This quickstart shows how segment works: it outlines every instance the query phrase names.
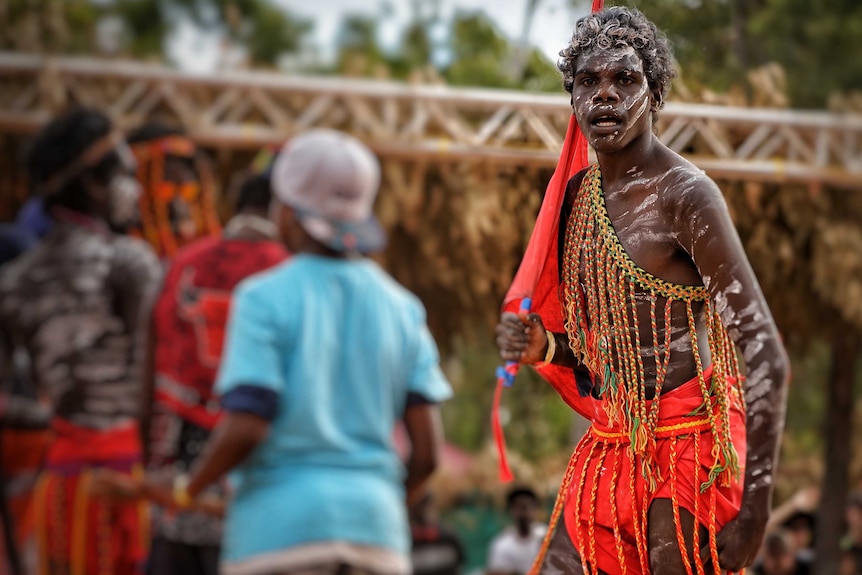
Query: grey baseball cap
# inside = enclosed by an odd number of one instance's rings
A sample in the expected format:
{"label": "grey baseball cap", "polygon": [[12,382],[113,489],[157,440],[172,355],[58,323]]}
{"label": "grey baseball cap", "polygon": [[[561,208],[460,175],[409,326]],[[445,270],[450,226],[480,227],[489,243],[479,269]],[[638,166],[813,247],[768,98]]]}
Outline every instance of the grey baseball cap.
{"label": "grey baseball cap", "polygon": [[386,246],[386,235],[372,211],[380,182],[380,167],[377,158],[362,142],[350,135],[335,130],[315,129],[294,137],[283,146],[272,168],[271,180],[274,196],[280,202],[294,209],[302,226],[311,237],[337,251],[378,252]]}

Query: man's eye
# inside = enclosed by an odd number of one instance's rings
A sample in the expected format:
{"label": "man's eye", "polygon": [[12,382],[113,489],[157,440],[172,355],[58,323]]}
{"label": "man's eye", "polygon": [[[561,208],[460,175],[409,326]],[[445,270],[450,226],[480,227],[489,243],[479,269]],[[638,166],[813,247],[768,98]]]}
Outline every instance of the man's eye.
{"label": "man's eye", "polygon": [[586,77],[581,80],[581,85],[588,86],[592,86],[596,84],[596,83],[595,79],[587,77]]}
{"label": "man's eye", "polygon": [[634,80],[630,77],[628,76],[624,76],[619,79],[619,83],[624,86],[626,86],[630,85],[634,83]]}

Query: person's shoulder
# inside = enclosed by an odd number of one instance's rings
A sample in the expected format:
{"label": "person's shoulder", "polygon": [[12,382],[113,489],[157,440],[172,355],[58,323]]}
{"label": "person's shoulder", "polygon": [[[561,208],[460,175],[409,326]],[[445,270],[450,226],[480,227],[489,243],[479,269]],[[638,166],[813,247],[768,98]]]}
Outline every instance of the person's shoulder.
{"label": "person's shoulder", "polygon": [[702,169],[698,167],[689,160],[672,152],[665,160],[660,180],[661,184],[659,192],[666,201],[696,203],[705,201],[721,196],[721,192],[714,180]]}
{"label": "person's shoulder", "polygon": [[113,238],[111,242],[116,261],[125,262],[141,263],[150,266],[159,267],[159,260],[151,245],[142,239],[130,236],[117,234]]}
{"label": "person's shoulder", "polygon": [[370,260],[365,260],[362,264],[363,273],[368,274],[368,276],[378,283],[379,287],[391,298],[398,303],[413,308],[420,309],[424,311],[424,307],[419,297],[399,282],[374,261]]}
{"label": "person's shoulder", "polygon": [[573,204],[585,176],[591,166],[588,165],[579,171],[570,178],[566,184],[566,188],[564,202],[567,206]]}

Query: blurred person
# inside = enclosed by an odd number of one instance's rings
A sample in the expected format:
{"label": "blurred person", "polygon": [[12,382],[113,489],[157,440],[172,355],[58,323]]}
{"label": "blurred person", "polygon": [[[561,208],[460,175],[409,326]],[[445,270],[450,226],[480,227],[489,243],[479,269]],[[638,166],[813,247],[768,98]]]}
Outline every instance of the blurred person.
{"label": "blurred person", "polygon": [[[442,441],[438,404],[452,394],[440,369],[437,349],[427,326],[422,303],[385,273],[375,262],[362,256],[383,249],[386,239],[371,211],[380,181],[380,166],[371,152],[356,139],[340,132],[316,129],[296,137],[285,145],[272,169],[273,215],[281,236],[294,256],[287,262],[241,283],[234,296],[217,386],[225,414],[189,475],[178,475],[170,488],[153,479],[146,486],[151,495],[181,508],[191,504],[206,487],[233,468],[236,486],[226,518],[221,570],[224,575],[351,574],[403,575],[410,572],[410,533],[406,509],[420,498],[425,482],[437,465]],[[399,418],[403,419],[412,446],[405,473],[393,443],[393,427]]]}
{"label": "blurred person", "polygon": [[440,523],[433,495],[429,491],[410,510],[409,515],[412,541],[411,560],[414,575],[460,575],[465,559],[463,547],[457,534]]}
{"label": "blurred person", "polygon": [[767,534],[764,540],[761,560],[756,563],[752,571],[756,575],[810,575],[812,567],[810,562],[802,559],[797,555],[792,535],[783,529]]}
{"label": "blurred person", "polygon": [[38,239],[45,237],[50,229],[52,224],[52,220],[50,216],[46,211],[43,198],[37,194],[29,198],[20,209],[14,222],[28,231],[27,232]]}
{"label": "blurred person", "polygon": [[[33,488],[47,440],[47,425],[50,419],[50,410],[36,399],[32,384],[27,376],[29,369],[26,356],[21,349],[11,352],[11,368],[7,371],[13,375],[0,383],[0,515],[2,519],[4,546],[9,572],[17,575],[33,564],[32,515],[31,508]],[[19,257],[38,243],[39,237],[27,226],[17,221],[0,224],[0,268]]]}
{"label": "blurred person", "polygon": [[38,237],[25,227],[15,222],[16,223],[0,223],[0,267],[9,262],[15,259],[38,243]]}
{"label": "blurred person", "polygon": [[502,359],[535,365],[570,406],[592,422],[589,431],[574,451],[535,573],[644,572],[666,575],[713,569],[736,572],[754,562],[767,526],[785,410],[789,363],[772,317],[718,187],[704,172],[662,144],[652,127],[674,75],[670,46],[663,34],[640,12],[616,6],[580,19],[559,63],[577,125],[596,153],[597,163],[574,175],[568,182],[559,205],[543,204],[535,245],[548,245],[546,273],[537,280],[550,296],[532,303],[543,314],[503,312],[497,334]]}
{"label": "blurred person", "polygon": [[122,138],[102,112],[77,108],[47,124],[35,138],[26,162],[30,180],[52,220],[49,231],[40,244],[0,270],[0,379],[5,385],[13,375],[15,351],[22,349],[30,360],[32,382],[52,411],[52,434],[34,496],[40,574],[97,573],[121,575],[139,573],[146,554],[145,510],[136,505],[120,505],[93,500],[88,489],[95,469],[105,467],[127,474],[139,472],[141,452],[137,426],[143,329],[142,313],[155,290],[160,272],[157,259],[147,244],[122,234],[135,219],[140,188],[134,177],[135,161]]}
{"label": "blurred person", "polygon": [[490,544],[487,565],[487,575],[523,575],[528,573],[539,551],[546,532],[546,526],[536,520],[540,506],[540,501],[535,491],[527,487],[514,487],[507,495],[506,509],[512,521],[512,525],[496,536]]}
{"label": "blurred person", "polygon": [[841,548],[845,555],[844,563],[853,564],[854,568],[853,573],[858,574],[862,574],[862,492],[855,492],[850,495],[848,500],[845,512],[845,519],[847,527],[847,531],[845,536],[841,542]]}
{"label": "blurred person", "polygon": [[782,527],[791,537],[796,555],[801,560],[809,563],[813,563],[814,555],[814,538],[816,530],[816,518],[814,514],[810,512],[801,510],[792,514],[782,523]]}
{"label": "blurred person", "polygon": [[[286,258],[287,253],[278,239],[278,227],[267,218],[272,196],[268,176],[258,175],[246,179],[238,190],[233,215],[220,235],[200,239],[179,250],[172,259],[153,312],[145,406],[153,405],[153,414],[144,413],[142,428],[144,446],[149,446],[149,469],[186,473],[197,458],[221,415],[213,387],[220,358],[233,288],[244,278],[273,266]],[[148,572],[154,575],[216,575],[223,525],[219,518],[199,512],[176,512],[155,506],[153,510],[153,539]],[[213,497],[224,497],[225,491],[219,484],[210,487]]]}
{"label": "blurred person", "polygon": [[138,162],[138,179],[144,189],[140,201],[140,224],[133,231],[147,240],[161,257],[171,256],[181,247],[198,238],[218,233],[221,228],[215,204],[215,187],[211,169],[194,142],[179,129],[156,123],[147,123],[128,133],[127,140]]}

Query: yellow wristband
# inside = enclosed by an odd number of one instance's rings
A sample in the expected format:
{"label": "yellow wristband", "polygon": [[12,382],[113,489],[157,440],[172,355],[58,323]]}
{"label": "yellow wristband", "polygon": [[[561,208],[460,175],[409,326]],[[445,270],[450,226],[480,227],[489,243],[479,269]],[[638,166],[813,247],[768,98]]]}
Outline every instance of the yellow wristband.
{"label": "yellow wristband", "polygon": [[548,342],[548,348],[545,357],[541,362],[534,364],[534,367],[541,368],[546,366],[550,364],[554,357],[556,350],[556,340],[553,333],[549,330],[545,331]]}
{"label": "yellow wristband", "polygon": [[189,477],[185,474],[180,474],[175,477],[173,483],[173,497],[174,503],[178,508],[183,509],[189,508],[192,504],[193,500],[189,492]]}

